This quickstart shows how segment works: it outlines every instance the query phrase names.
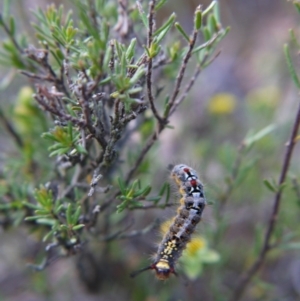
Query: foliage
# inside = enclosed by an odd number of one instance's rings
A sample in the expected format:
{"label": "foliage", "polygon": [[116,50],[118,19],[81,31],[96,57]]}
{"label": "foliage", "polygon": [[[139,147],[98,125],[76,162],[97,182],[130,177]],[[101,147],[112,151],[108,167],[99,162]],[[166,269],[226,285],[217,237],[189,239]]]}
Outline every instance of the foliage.
{"label": "foliage", "polygon": [[[198,112],[187,97],[198,77],[219,56],[218,45],[230,30],[222,28],[218,1],[213,1],[206,9],[200,6],[195,9],[190,35],[172,12],[160,25],[156,14],[162,12],[167,1],[139,1],[71,0],[74,9],[67,12],[63,6],[50,5],[46,10],[39,9],[34,12],[34,37],[17,29],[18,23],[10,14],[10,1],[4,1],[0,21],[0,26],[7,36],[0,52],[0,64],[18,72],[8,73],[0,85],[0,89],[4,90],[14,83],[20,73],[26,78],[27,84],[20,88],[14,103],[0,107],[0,118],[16,147],[16,151],[6,155],[3,170],[0,175],[0,223],[4,229],[25,226],[44,247],[43,260],[35,258],[32,267],[40,271],[57,259],[75,255],[80,278],[90,291],[101,290],[103,282],[108,288],[113,280],[123,287],[130,285],[135,293],[127,299],[138,300],[151,298],[156,284],[142,280],[148,276],[140,276],[129,283],[124,279],[146,259],[146,245],[139,247],[137,241],[147,241],[150,231],[157,227],[157,216],[162,209],[177,206],[165,175],[163,179],[155,174],[169,158],[154,158],[157,141],[161,139],[162,132],[180,134],[180,127],[171,123],[175,112],[180,113],[184,101]],[[205,188],[210,204],[214,226],[205,226],[207,233],[192,240],[180,260],[180,273],[197,283],[199,277],[205,277],[206,293],[212,300],[225,300],[231,296],[235,301],[240,298],[271,250],[280,252],[299,248],[299,231],[293,228],[300,205],[298,171],[290,162],[292,154],[286,155],[282,166],[283,141],[287,141],[290,124],[282,125],[275,121],[277,103],[268,100],[270,93],[266,90],[251,96],[245,101],[245,110],[250,121],[239,123],[234,119],[240,104],[234,95],[226,92],[215,95],[200,109],[205,112],[201,118],[188,115],[193,125],[184,124],[180,142],[185,145],[185,151],[201,160],[201,172],[208,184]],[[254,237],[252,242],[233,240],[229,233],[234,232],[229,220],[243,210],[253,214],[252,223],[245,221]],[[260,220],[254,225],[255,213],[274,195],[273,213],[268,222]],[[284,45],[284,53],[292,79],[299,89],[299,80],[290,45]],[[171,300],[177,294],[170,289],[176,287],[177,279],[173,279],[160,290],[161,300]],[[273,288],[258,278],[253,286],[270,295]],[[232,293],[225,284],[229,265],[233,271]],[[279,213],[280,198],[282,194],[293,200]],[[295,32],[291,31],[292,45],[300,51]],[[214,177],[209,174],[214,163],[219,171]],[[293,146],[300,139],[294,135],[289,143]],[[231,254],[237,254],[238,265]],[[297,121],[293,127],[297,135]],[[138,259],[130,253],[139,253]],[[294,2],[298,11],[300,3]],[[242,271],[244,276],[236,280]],[[286,174],[291,169],[295,174]],[[241,131],[236,135],[237,126]]]}

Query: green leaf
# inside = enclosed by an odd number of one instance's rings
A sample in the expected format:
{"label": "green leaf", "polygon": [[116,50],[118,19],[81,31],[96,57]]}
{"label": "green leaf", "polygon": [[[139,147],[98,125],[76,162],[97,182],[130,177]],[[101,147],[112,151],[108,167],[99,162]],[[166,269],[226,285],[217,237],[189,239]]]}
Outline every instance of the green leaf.
{"label": "green leaf", "polygon": [[15,36],[15,22],[13,17],[11,15],[10,20],[10,32],[11,36]]}
{"label": "green leaf", "polygon": [[73,225],[72,214],[71,210],[72,210],[70,202],[67,207],[66,214],[66,218],[68,226],[69,225]]}
{"label": "green leaf", "polygon": [[126,51],[126,57],[128,61],[132,61],[130,60],[134,57],[136,42],[137,41],[136,38],[133,38],[130,43]]}
{"label": "green leaf", "polygon": [[217,1],[215,0],[216,1],[212,1],[208,7],[203,11],[202,16],[204,16],[208,14],[214,7],[217,3]]}
{"label": "green leaf", "polygon": [[294,1],[294,4],[298,13],[300,14],[300,3]]}
{"label": "green leaf", "polygon": [[[131,94],[135,94],[142,91],[144,89],[141,87],[137,87],[135,88],[130,89],[126,92],[130,95]],[[130,98],[131,101],[134,101],[134,99]]]}
{"label": "green leaf", "polygon": [[157,202],[154,202],[157,204],[158,202],[164,194],[166,191],[166,197],[165,204],[167,204],[169,200],[170,196],[170,185],[168,183],[164,183],[160,190],[158,195],[160,196],[160,199],[157,200]]}
{"label": "green leaf", "polygon": [[149,184],[148,186],[147,186],[143,189],[142,194],[144,196],[146,196],[151,192],[152,188]]}
{"label": "green leaf", "polygon": [[280,245],[280,249],[285,250],[299,250],[300,248],[300,242],[288,242],[290,243],[286,243],[282,245]]}
{"label": "green leaf", "polygon": [[284,47],[284,53],[288,68],[293,81],[298,89],[300,89],[300,82],[296,71],[293,64],[290,53],[289,45],[287,44],[285,44]]}
{"label": "green leaf", "polygon": [[161,196],[162,196],[167,188],[167,185],[169,184],[165,183],[164,183],[160,190],[158,195]]}
{"label": "green leaf", "polygon": [[201,28],[202,24],[202,12],[200,8],[200,6],[196,9],[195,13],[194,22],[194,26],[197,31]]}
{"label": "green leaf", "polygon": [[155,10],[157,11],[169,0],[160,0],[155,6]]}
{"label": "green leaf", "polygon": [[86,149],[81,145],[75,145],[75,147],[78,152],[79,153],[87,155],[88,153]]}
{"label": "green leaf", "polygon": [[25,205],[24,206],[28,207],[29,208],[34,209],[37,210],[35,209],[40,209],[41,207],[37,205],[24,201],[21,203]]}
{"label": "green leaf", "polygon": [[181,25],[177,22],[175,24],[176,29],[180,32],[185,39],[190,43],[190,39],[188,35],[184,30]]}
{"label": "green leaf", "polygon": [[204,38],[204,39],[206,42],[210,40],[212,36],[213,32],[212,34],[206,25],[205,27],[202,27],[202,31]]}
{"label": "green leaf", "polygon": [[276,129],[276,126],[274,124],[270,124],[255,134],[245,138],[244,140],[244,144],[248,147],[249,147],[255,142],[261,139],[267,135],[269,134]]}
{"label": "green leaf", "polygon": [[217,22],[220,23],[221,23],[220,16],[220,6],[218,1],[216,1],[214,6],[213,9],[213,13],[215,17]]}
{"label": "green leaf", "polygon": [[[129,82],[130,86],[132,86],[138,82],[145,73],[146,70],[145,70],[144,66],[139,66],[138,70],[136,71],[132,77]],[[139,88],[141,88],[140,86]]]}
{"label": "green leaf", "polygon": [[165,28],[161,31],[155,40],[155,41],[157,44],[160,43],[165,36],[171,28],[172,26],[173,21],[174,23],[175,18],[174,16],[174,21],[173,19],[171,24],[170,24]]}
{"label": "green leaf", "polygon": [[53,229],[47,233],[43,238],[42,240],[43,242],[47,241],[50,237],[54,235],[56,231],[56,229]]}
{"label": "green leaf", "polygon": [[41,136],[42,138],[55,142],[57,141],[56,137],[52,135],[54,134],[47,132],[45,134],[44,132]]}
{"label": "green leaf", "polygon": [[144,11],[139,1],[137,1],[136,4],[138,9],[139,15],[146,29],[148,29],[148,20],[147,15]]}
{"label": "green leaf", "polygon": [[126,197],[131,198],[133,197],[136,187],[139,185],[139,180],[135,179],[137,180],[134,180],[131,186],[128,190],[127,195],[126,193]]}
{"label": "green leaf", "polygon": [[109,76],[107,77],[101,81],[100,82],[99,84],[102,85],[106,84],[111,81],[111,76]]}
{"label": "green leaf", "polygon": [[204,263],[215,263],[219,261],[220,259],[220,254],[213,250],[209,250],[205,252],[205,256],[203,256],[202,261]]}
{"label": "green leaf", "polygon": [[49,210],[45,209],[37,209],[36,211],[35,209],[35,214],[38,215],[49,215]]}
{"label": "green leaf", "polygon": [[64,224],[60,224],[59,227],[60,230],[64,231],[68,231],[69,229],[69,227],[68,226]]}
{"label": "green leaf", "polygon": [[64,208],[64,204],[59,204],[58,201],[55,207],[54,212],[56,214],[57,214]]}
{"label": "green leaf", "polygon": [[50,226],[54,226],[56,222],[54,219],[41,218],[37,220],[37,223]]}
{"label": "green leaf", "polygon": [[192,54],[197,53],[202,50],[206,48],[208,48],[212,46],[214,44],[215,40],[213,37],[212,39],[201,45],[193,49]]}
{"label": "green leaf", "polygon": [[39,215],[26,217],[24,220],[26,221],[39,220],[37,219],[41,220],[45,218],[51,217],[51,215],[49,214],[47,215]]}
{"label": "green leaf", "polygon": [[155,196],[151,197],[148,197],[144,200],[154,202],[156,205],[161,198],[161,196]]}
{"label": "green leaf", "polygon": [[167,32],[170,29],[174,22],[176,18],[176,14],[174,13],[172,13],[172,14],[169,18],[160,28],[156,30],[153,34],[154,37],[160,35],[160,33],[165,31],[167,28]]}
{"label": "green leaf", "polygon": [[277,189],[278,190],[269,180],[265,179],[264,178],[263,182],[266,187],[272,192],[277,193]]}
{"label": "green leaf", "polygon": [[117,180],[120,190],[123,195],[126,193],[126,189],[125,182],[119,177],[118,176]]}
{"label": "green leaf", "polygon": [[79,230],[85,227],[85,225],[84,224],[81,224],[77,225],[71,228],[75,231]]}
{"label": "green leaf", "polygon": [[117,213],[121,213],[126,207],[128,203],[128,201],[125,201],[123,202],[119,205],[116,206],[117,210]]}
{"label": "green leaf", "polygon": [[78,206],[73,216],[73,224],[76,224],[78,222],[81,212],[81,206]]}
{"label": "green leaf", "polygon": [[68,147],[64,147],[66,148],[61,148],[54,151],[49,154],[49,157],[52,157],[58,155],[62,155],[68,153],[69,149]]}
{"label": "green leaf", "polygon": [[208,19],[208,23],[209,29],[211,36],[216,32],[218,32],[218,25],[216,19],[214,15],[210,15]]}
{"label": "green leaf", "polygon": [[289,32],[291,40],[291,43],[298,47],[299,48],[300,48],[300,44],[299,44],[297,39],[296,36],[295,31],[292,29],[290,29]]}

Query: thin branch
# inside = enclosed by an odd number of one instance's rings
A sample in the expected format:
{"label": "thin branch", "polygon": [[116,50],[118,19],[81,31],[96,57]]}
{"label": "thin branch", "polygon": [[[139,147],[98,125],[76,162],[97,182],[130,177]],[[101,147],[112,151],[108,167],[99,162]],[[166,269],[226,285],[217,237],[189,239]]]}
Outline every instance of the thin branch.
{"label": "thin branch", "polygon": [[178,107],[183,101],[187,96],[189,92],[193,86],[196,80],[200,74],[201,72],[201,67],[199,66],[198,65],[194,73],[194,74],[191,78],[189,82],[187,84],[184,90],[184,91],[180,97],[175,101],[173,106],[169,114],[169,117],[176,111]]}
{"label": "thin branch", "polygon": [[63,61],[63,66],[62,64],[64,74],[68,85],[69,87],[70,88],[71,88],[73,84],[73,80],[72,79],[70,76],[69,71],[69,51],[66,51],[65,58]]}
{"label": "thin branch", "polygon": [[112,73],[113,71],[114,73],[115,61],[115,44],[114,40],[111,40],[109,45],[111,48],[111,56],[109,62],[109,67]]}
{"label": "thin branch", "polygon": [[[146,79],[147,87],[147,92],[150,106],[153,113],[158,122],[162,123],[163,121],[162,117],[159,114],[154,103],[154,99],[152,91],[152,72],[153,66],[152,68],[153,63],[153,59],[152,57],[148,57],[148,63]],[[151,1],[150,1],[149,7],[148,24],[148,29],[147,46],[150,50],[153,38],[153,36],[152,38],[153,32],[154,21],[155,11],[155,0]]]}
{"label": "thin branch", "polygon": [[150,205],[138,206],[131,208],[128,209],[133,210],[142,210],[155,209],[159,209],[157,208],[161,209],[168,208],[166,207],[178,206],[178,202],[173,202],[175,203],[169,203],[158,205]]}
{"label": "thin branch", "polygon": [[24,70],[21,70],[20,73],[30,78],[35,79],[42,81],[46,81],[50,82],[55,83],[56,80],[48,75],[46,76],[42,75],[38,75]]}
{"label": "thin branch", "polygon": [[13,137],[15,141],[18,146],[18,147],[23,148],[24,144],[22,139],[18,133],[17,133],[12,125],[6,117],[1,108],[0,109],[0,119],[1,119],[4,126],[9,134]]}
{"label": "thin branch", "polygon": [[[187,96],[189,92],[193,86],[197,78],[200,74],[202,70],[204,65],[208,65],[216,59],[220,53],[220,50],[218,53],[213,56],[209,62],[207,62],[209,55],[205,55],[201,62],[197,67],[192,77],[185,87],[184,91],[180,97],[175,101],[173,106],[171,110],[170,109],[169,117],[176,111],[178,107],[183,101]],[[210,45],[207,43],[213,43],[209,41],[203,45]]]}
{"label": "thin branch", "polygon": [[70,185],[65,188],[62,192],[59,197],[61,199],[65,198],[76,186],[76,184],[77,184],[82,172],[82,168],[81,166],[77,164],[75,167],[75,170],[73,175],[72,178]]}
{"label": "thin branch", "polygon": [[55,83],[56,87],[59,92],[63,92],[67,97],[70,97],[69,93],[65,85],[64,80],[63,73],[64,67],[62,64],[61,68],[60,77],[56,74],[51,65],[49,62],[49,47],[46,46],[46,49],[38,49],[33,46],[29,46],[24,52],[28,58],[34,61],[43,67],[48,73],[47,77],[43,76],[42,75],[40,79],[36,74],[32,74],[26,71],[21,71],[21,73],[32,78],[44,80],[47,80]]}
{"label": "thin branch", "polygon": [[[219,215],[223,212],[225,206],[232,193],[235,186],[235,182],[239,174],[244,152],[246,145],[242,142],[238,148],[238,152],[231,171],[230,176],[229,174],[230,179],[225,191],[219,198],[220,203],[220,207],[218,211]],[[221,217],[219,216],[218,215],[217,219]]]}
{"label": "thin branch", "polygon": [[170,110],[173,108],[174,104],[179,93],[184,74],[188,63],[192,55],[192,52],[194,48],[198,33],[199,32],[195,29],[194,29],[190,43],[189,48],[183,60],[183,62],[179,71],[176,81],[172,96],[171,96],[167,105],[166,108],[164,116],[166,118],[168,118]]}
{"label": "thin branch", "polygon": [[99,173],[100,169],[101,168],[96,168],[94,171],[93,177],[91,182],[90,185],[90,189],[88,193],[89,198],[90,197],[94,194],[95,188],[98,184],[99,180],[103,177],[103,175]]}
{"label": "thin branch", "polygon": [[38,86],[37,89],[38,90],[36,95],[34,95],[34,97],[41,106],[47,111],[61,118],[62,120],[67,121],[71,121],[73,124],[78,126],[82,128],[86,126],[85,122],[82,120],[76,118],[71,115],[65,113],[48,103],[45,99],[46,98],[47,98],[51,99],[52,95],[50,93],[47,89],[47,88],[40,86]]}
{"label": "thin branch", "polygon": [[97,15],[98,15],[96,10],[95,7],[95,1],[91,0],[88,0],[89,14],[91,18],[91,19],[93,22],[93,24],[95,28],[99,28],[99,25],[97,19]]}
{"label": "thin branch", "polygon": [[120,108],[119,110],[120,104],[120,100],[119,98],[115,100],[114,111],[114,118],[113,123],[115,127],[118,123],[120,118]]}
{"label": "thin branch", "polygon": [[97,223],[98,217],[101,209],[100,205],[95,205],[90,215],[90,220],[88,224],[86,224],[86,226],[88,229],[94,227]]}
{"label": "thin branch", "polygon": [[1,24],[4,30],[9,37],[12,42],[16,48],[19,52],[20,54],[24,54],[24,50],[21,48],[10,30],[7,26],[3,19],[1,12],[0,14],[0,18]]}
{"label": "thin branch", "polygon": [[94,135],[97,140],[103,149],[105,149],[107,145],[107,143],[105,139],[101,134],[98,129],[94,127],[91,114],[91,110],[89,106],[89,102],[86,95],[84,86],[82,86],[81,93],[81,97],[79,98],[79,102],[83,110],[86,126],[91,134]]}
{"label": "thin branch", "polygon": [[236,301],[240,300],[247,286],[255,274],[256,274],[263,264],[267,254],[271,248],[270,241],[275,228],[278,217],[279,212],[282,193],[282,185],[285,181],[286,177],[290,164],[293,152],[300,123],[300,103],[291,134],[284,158],[282,168],[278,182],[278,190],[275,195],[274,199],[274,203],[272,213],[270,218],[265,236],[263,245],[258,258],[248,270],[241,278],[238,285],[233,294],[231,301]]}
{"label": "thin branch", "polygon": [[[138,60],[135,65],[138,67],[144,64],[144,65],[148,62],[148,58],[146,54],[142,54],[142,55]],[[134,74],[135,74],[138,69],[138,68],[129,67],[127,70],[127,76],[130,78],[132,78]]]}
{"label": "thin branch", "polygon": [[141,236],[146,234],[158,226],[159,222],[159,221],[157,218],[155,221],[143,229],[141,230],[134,230],[128,233],[124,233],[131,225],[122,230],[108,236],[101,239],[101,241],[110,241],[118,239],[126,239],[138,236]]}
{"label": "thin branch", "polygon": [[160,133],[164,128],[164,126],[159,128],[161,129],[159,130],[154,132],[148,140],[146,144],[140,153],[134,165],[130,170],[127,175],[125,179],[125,184],[127,185],[130,181],[133,175],[141,163],[148,152],[152,146],[156,141],[157,140]]}
{"label": "thin branch", "polygon": [[112,128],[110,133],[110,137],[106,147],[105,152],[103,156],[104,162],[104,164],[109,165],[111,164],[117,153],[114,149],[116,143],[121,137],[122,132],[128,123],[129,122],[137,117],[137,115],[144,111],[147,108],[142,104],[136,109],[138,110],[134,111],[128,115],[119,120],[119,122],[115,124],[116,123],[112,122]]}

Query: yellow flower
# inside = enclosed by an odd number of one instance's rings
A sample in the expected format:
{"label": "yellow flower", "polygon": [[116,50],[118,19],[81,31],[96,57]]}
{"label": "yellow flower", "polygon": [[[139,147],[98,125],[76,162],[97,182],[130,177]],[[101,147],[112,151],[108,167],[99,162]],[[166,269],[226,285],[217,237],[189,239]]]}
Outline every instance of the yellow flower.
{"label": "yellow flower", "polygon": [[181,268],[189,279],[194,280],[202,274],[203,270],[205,264],[214,264],[220,260],[220,255],[214,250],[210,249],[205,238],[200,236],[196,236],[191,239],[192,240],[188,243],[185,251],[180,259],[181,264]]}
{"label": "yellow flower", "polygon": [[198,251],[207,247],[207,245],[205,239],[199,236],[194,238],[187,244],[186,251],[188,254],[188,256],[194,256]]}
{"label": "yellow flower", "polygon": [[14,123],[18,131],[22,136],[26,135],[26,139],[35,132],[39,131],[45,124],[45,117],[39,108],[37,107],[33,98],[33,91],[31,87],[27,86],[23,86],[20,90],[16,99],[13,113]]}
{"label": "yellow flower", "polygon": [[227,93],[219,93],[212,97],[208,105],[208,111],[212,114],[219,115],[230,114],[235,110],[237,101],[235,96],[233,94]]}

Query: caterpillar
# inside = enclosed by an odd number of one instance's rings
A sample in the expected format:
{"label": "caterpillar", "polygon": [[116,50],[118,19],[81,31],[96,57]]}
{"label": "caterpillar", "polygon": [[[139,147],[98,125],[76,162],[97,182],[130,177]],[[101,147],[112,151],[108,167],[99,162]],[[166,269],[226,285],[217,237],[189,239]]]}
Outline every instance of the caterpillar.
{"label": "caterpillar", "polygon": [[181,196],[180,202],[180,206],[177,211],[177,214],[173,220],[172,224],[159,245],[153,263],[149,266],[130,275],[133,277],[146,270],[151,269],[155,271],[156,277],[160,280],[165,280],[169,278],[171,274],[177,275],[175,268],[176,263],[191,238],[191,234],[194,232],[196,225],[200,222],[206,203],[203,187],[195,170],[184,164],[181,164],[174,166],[171,172],[171,177],[177,185]]}

